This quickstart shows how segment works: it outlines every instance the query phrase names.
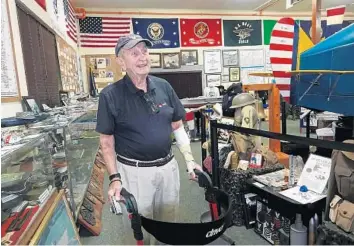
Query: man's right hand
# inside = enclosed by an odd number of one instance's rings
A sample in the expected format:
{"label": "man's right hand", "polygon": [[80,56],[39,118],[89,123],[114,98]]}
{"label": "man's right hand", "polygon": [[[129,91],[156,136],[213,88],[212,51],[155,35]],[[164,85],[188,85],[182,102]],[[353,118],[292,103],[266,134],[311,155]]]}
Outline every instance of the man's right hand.
{"label": "man's right hand", "polygon": [[118,202],[120,199],[120,194],[122,186],[122,184],[120,180],[118,178],[117,180],[113,180],[109,186],[108,193],[108,197],[111,203],[112,203],[112,200],[110,200],[114,197]]}

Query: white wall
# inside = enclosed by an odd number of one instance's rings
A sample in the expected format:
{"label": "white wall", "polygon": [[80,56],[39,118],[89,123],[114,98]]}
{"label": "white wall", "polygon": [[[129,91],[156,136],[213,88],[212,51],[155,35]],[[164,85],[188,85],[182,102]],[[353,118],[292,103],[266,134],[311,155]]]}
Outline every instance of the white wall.
{"label": "white wall", "polygon": [[[261,16],[256,16],[254,12],[250,13],[230,11],[211,11],[205,12],[201,10],[198,12],[201,14],[196,15],[197,10],[171,10],[139,9],[86,9],[87,13],[87,16],[99,16],[104,14],[107,15],[107,12],[116,12],[110,15],[113,16],[130,17],[141,17],[162,18],[166,17],[171,18],[177,18],[181,17],[186,18],[211,18],[234,19],[278,19],[285,15],[282,13],[267,13]],[[20,92],[22,96],[27,96],[28,94],[21,42],[18,19],[15,0],[8,0],[10,13],[9,14],[11,22],[14,41],[14,48],[18,73]],[[92,54],[114,54],[114,48],[109,48],[94,49],[92,48],[81,48],[78,50],[74,42],[64,34],[58,32],[50,17],[49,13],[45,11],[33,0],[17,0],[25,5],[46,24],[50,27],[70,45],[80,52],[80,56]],[[16,102],[12,103],[1,103],[1,118],[13,116],[22,109],[20,102]],[[86,67],[85,59],[81,58],[82,72],[85,92],[88,92],[88,85],[85,67]],[[311,12],[307,13],[288,13],[288,15],[296,19],[311,19]],[[206,48],[188,48],[191,49],[197,49],[199,57],[198,56],[199,66],[197,68],[202,70],[203,58],[203,51]],[[179,52],[181,48],[176,48],[174,49],[160,49],[152,50],[151,52],[158,53]],[[353,13],[346,13],[346,19],[353,19]],[[230,47],[230,49],[245,49],[251,47]],[[206,49],[220,49],[223,47],[212,47]],[[252,49],[258,46],[251,46]],[[321,16],[325,16],[324,12]],[[205,80],[205,76],[203,76],[203,80]]]}
{"label": "white wall", "polygon": [[[15,0],[7,0],[9,7],[9,16],[12,30],[14,47],[15,58],[18,72],[18,76],[19,86],[21,96],[28,96],[28,92],[27,85],[24,62],[20,32],[19,25],[16,3]],[[49,13],[41,8],[34,0],[17,0],[20,3],[24,5],[38,17],[47,25],[54,30],[56,29],[54,24],[51,19]],[[12,102],[10,103],[1,103],[1,118],[15,116],[16,112],[20,112],[23,111],[22,107],[21,102]],[[69,38],[65,34],[55,31],[55,33],[62,37],[64,40],[76,50],[78,51],[77,45]]]}
{"label": "white wall", "polygon": [[[285,16],[284,13],[264,13],[263,15],[255,14],[255,12],[236,12],[231,10],[229,11],[200,11],[184,9],[178,10],[134,9],[86,9],[87,13],[87,16],[116,16],[134,18],[211,18],[219,18],[227,20],[235,20],[239,19],[250,20],[277,20]],[[203,50],[222,49],[236,49],[240,50],[245,49],[263,49],[265,45],[260,45],[258,46],[248,46],[228,47],[218,46],[205,48],[201,47],[186,47],[163,49],[151,49],[150,53],[161,53],[180,52],[181,49],[186,50],[190,49],[194,50],[198,50],[198,60],[199,66],[195,66],[194,69],[203,71]],[[79,52],[81,56],[87,55],[106,54],[114,54],[114,48],[80,48]],[[311,12],[304,13],[300,12],[292,13],[290,12],[285,15],[292,17],[297,20],[311,20]],[[87,77],[85,67],[85,59],[81,58],[83,77],[83,82],[86,87],[88,87]],[[346,13],[346,19],[354,19],[353,13]],[[152,69],[152,71],[162,71],[166,72],[169,70],[156,69]],[[205,85],[205,76],[203,72],[203,88]],[[322,15],[324,19],[326,15],[324,11]],[[182,70],[191,69],[186,67],[181,69]],[[133,32],[132,26],[130,31]],[[179,71],[178,69],[172,71]],[[262,34],[262,40],[263,38],[263,32]]]}

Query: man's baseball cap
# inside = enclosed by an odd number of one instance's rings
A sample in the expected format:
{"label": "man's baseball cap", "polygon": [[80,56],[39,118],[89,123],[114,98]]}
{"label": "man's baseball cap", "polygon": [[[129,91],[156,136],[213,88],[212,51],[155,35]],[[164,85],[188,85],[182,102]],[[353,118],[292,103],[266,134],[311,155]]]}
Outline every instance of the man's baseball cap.
{"label": "man's baseball cap", "polygon": [[129,34],[129,35],[121,37],[118,40],[115,49],[115,53],[117,57],[119,52],[123,47],[130,49],[136,46],[138,43],[143,42],[149,47],[152,47],[153,45],[148,39],[144,39],[139,35],[133,34]]}

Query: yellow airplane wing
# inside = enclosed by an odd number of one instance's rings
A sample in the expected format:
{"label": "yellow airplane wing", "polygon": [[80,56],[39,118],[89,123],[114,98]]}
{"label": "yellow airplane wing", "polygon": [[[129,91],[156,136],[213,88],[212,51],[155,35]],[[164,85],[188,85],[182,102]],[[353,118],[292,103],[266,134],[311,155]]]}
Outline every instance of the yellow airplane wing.
{"label": "yellow airplane wing", "polygon": [[346,70],[347,71],[341,70],[293,70],[288,72],[294,75],[301,74],[354,74],[354,71]]}
{"label": "yellow airplane wing", "polygon": [[253,76],[264,77],[273,77],[273,73],[271,72],[252,72],[247,75]]}

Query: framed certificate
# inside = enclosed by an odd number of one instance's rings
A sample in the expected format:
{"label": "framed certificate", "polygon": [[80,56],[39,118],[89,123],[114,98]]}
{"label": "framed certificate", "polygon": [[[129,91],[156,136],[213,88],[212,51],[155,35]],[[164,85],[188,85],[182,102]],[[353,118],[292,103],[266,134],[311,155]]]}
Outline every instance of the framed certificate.
{"label": "framed certificate", "polygon": [[221,74],[222,72],[222,63],[221,50],[205,50],[204,53],[204,73],[207,74]]}
{"label": "framed certificate", "polygon": [[237,50],[223,50],[223,66],[239,66],[239,51]]}
{"label": "framed certificate", "polygon": [[221,75],[219,74],[207,74],[206,77],[207,86],[214,87],[221,85]]}
{"label": "framed certificate", "polygon": [[229,81],[232,82],[239,82],[240,80],[240,67],[230,67],[229,70]]}

